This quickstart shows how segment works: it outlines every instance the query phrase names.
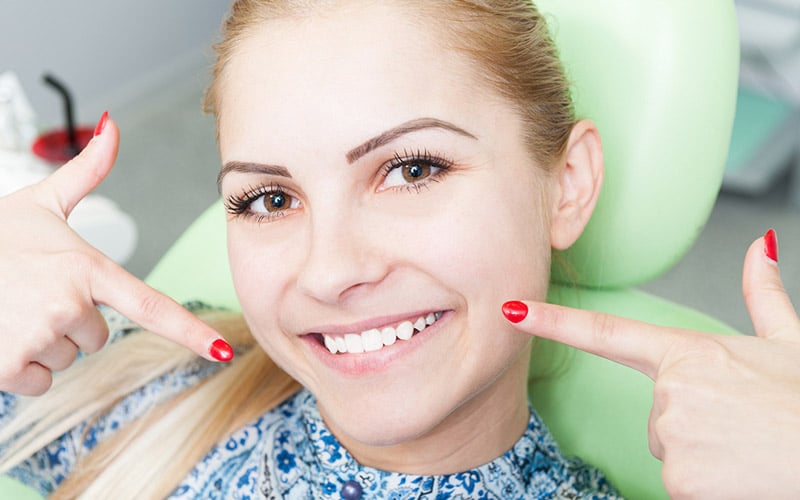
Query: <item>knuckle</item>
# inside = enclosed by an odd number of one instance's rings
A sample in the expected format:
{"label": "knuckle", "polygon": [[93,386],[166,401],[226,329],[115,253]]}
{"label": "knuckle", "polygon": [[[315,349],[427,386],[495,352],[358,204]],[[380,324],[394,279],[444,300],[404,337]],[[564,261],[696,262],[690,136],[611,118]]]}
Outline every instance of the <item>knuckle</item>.
{"label": "knuckle", "polygon": [[662,460],[663,458],[663,449],[659,441],[651,435],[648,439],[648,443],[649,449],[650,454],[657,459]]}
{"label": "knuckle", "polygon": [[54,371],[60,371],[64,370],[68,368],[73,364],[77,357],[78,353],[77,348],[66,354],[61,356],[57,360],[50,364],[49,368]]}
{"label": "knuckle", "polygon": [[679,368],[673,371],[684,374],[684,378],[690,374],[698,374],[707,373],[711,367],[728,367],[732,362],[733,356],[727,343],[730,339],[726,337],[717,335],[707,335],[688,338],[679,344],[676,344],[667,356],[669,366]]}
{"label": "knuckle", "polygon": [[36,397],[41,396],[47,392],[52,386],[53,382],[53,378],[52,374],[48,371],[45,375],[41,376],[36,382],[27,386],[23,390],[23,394],[27,396],[31,396]]}
{"label": "knuckle", "polygon": [[692,436],[685,430],[693,428],[691,418],[686,416],[686,412],[677,410],[667,409],[658,418],[654,419],[652,428],[654,433],[660,442],[665,453],[691,448],[692,444]]}
{"label": "knuckle", "polygon": [[670,418],[667,417],[666,414],[662,414],[657,418],[653,420],[652,428],[654,433],[664,448],[668,448],[674,444],[675,428]]}
{"label": "knuckle", "polygon": [[687,482],[683,479],[684,475],[682,471],[679,467],[675,466],[673,461],[665,461],[662,468],[662,480],[670,498],[673,499],[679,499],[690,498],[690,494]]}
{"label": "knuckle", "polygon": [[87,312],[87,307],[79,301],[74,299],[52,301],[46,314],[47,320],[47,325],[49,332],[52,337],[58,337],[61,331],[69,330],[72,325],[81,320]]}
{"label": "knuckle", "polygon": [[537,311],[537,317],[543,326],[551,331],[557,332],[562,330],[567,319],[566,315],[566,311],[559,308],[552,308],[548,307],[541,310]]}
{"label": "knuckle", "polygon": [[6,381],[5,385],[14,381],[20,377],[24,372],[29,363],[29,361],[21,356],[14,356],[4,362],[0,368],[0,381]]}
{"label": "knuckle", "polygon": [[596,314],[592,320],[592,326],[595,338],[602,343],[607,345],[613,343],[618,335],[618,328],[616,323],[611,317],[604,314]]}
{"label": "knuckle", "polygon": [[40,365],[32,363],[24,363],[21,369],[16,369],[11,373],[6,376],[0,376],[0,390],[17,394],[24,396],[40,396],[48,391],[52,385],[53,381],[52,374],[50,370]]}
{"label": "knuckle", "polygon": [[97,253],[88,251],[84,248],[79,247],[68,250],[62,253],[61,256],[63,263],[73,269],[78,276],[90,276],[93,271],[99,264],[99,257]]}
{"label": "knuckle", "polygon": [[650,453],[655,457],[661,460],[663,459],[663,445],[660,440],[656,431],[656,421],[658,417],[651,413],[648,423],[648,442]]}
{"label": "knuckle", "polygon": [[676,460],[672,459],[664,462],[662,469],[662,480],[666,490],[670,499],[679,499],[718,498],[720,493],[715,494],[707,491],[703,491],[701,484],[696,478],[697,471],[703,469],[696,466],[694,472],[689,465],[681,464]]}
{"label": "knuckle", "polygon": [[698,361],[707,367],[712,366],[726,366],[731,362],[732,358],[729,348],[718,338],[710,336],[699,339],[694,348],[694,353]]}
{"label": "knuckle", "polygon": [[766,294],[770,295],[775,294],[787,294],[785,287],[780,279],[768,279],[754,287],[748,287],[743,290],[744,297],[748,301],[761,295]]}
{"label": "knuckle", "polygon": [[681,395],[686,385],[681,379],[674,377],[664,376],[656,380],[653,390],[654,398],[665,408],[675,401],[675,399]]}
{"label": "knuckle", "polygon": [[166,307],[163,298],[155,293],[149,293],[146,291],[138,294],[135,300],[135,306],[138,312],[139,317],[151,322],[162,316],[165,312]]}
{"label": "knuckle", "polygon": [[93,332],[89,335],[80,343],[80,350],[87,354],[91,354],[99,351],[106,345],[109,334],[107,327],[104,327]]}

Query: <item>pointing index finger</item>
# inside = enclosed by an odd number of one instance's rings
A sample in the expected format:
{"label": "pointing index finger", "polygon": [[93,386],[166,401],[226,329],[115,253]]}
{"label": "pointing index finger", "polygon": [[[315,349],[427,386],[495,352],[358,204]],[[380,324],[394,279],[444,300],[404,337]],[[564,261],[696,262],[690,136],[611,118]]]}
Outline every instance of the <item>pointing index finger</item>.
{"label": "pointing index finger", "polygon": [[104,260],[105,265],[96,268],[92,280],[92,296],[95,301],[111,307],[146,329],[154,333],[186,347],[209,360],[226,362],[233,359],[233,351],[230,345],[212,328],[172,299],[152,288],[109,260]]}
{"label": "pointing index finger", "polygon": [[523,302],[516,301],[504,303],[503,312],[521,330],[535,336],[550,339],[605,358],[632,368],[655,380],[663,360],[676,341],[681,340],[685,337],[679,330],[657,326],[633,320],[596,312],[570,308],[551,304],[527,301]]}

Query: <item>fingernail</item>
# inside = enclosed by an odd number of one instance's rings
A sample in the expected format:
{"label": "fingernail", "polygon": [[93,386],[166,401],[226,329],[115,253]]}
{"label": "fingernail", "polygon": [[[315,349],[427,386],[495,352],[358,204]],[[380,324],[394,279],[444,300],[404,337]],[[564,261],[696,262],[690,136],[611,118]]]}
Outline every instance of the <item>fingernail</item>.
{"label": "fingernail", "polygon": [[93,137],[99,136],[103,131],[105,127],[108,120],[108,111],[104,111],[99,120],[94,131]]}
{"label": "fingernail", "polygon": [[764,251],[766,256],[773,261],[777,263],[778,261],[778,246],[776,233],[774,229],[770,228],[764,235]]}
{"label": "fingernail", "polygon": [[516,324],[525,319],[528,313],[528,309],[527,305],[519,301],[510,301],[503,304],[502,311],[505,317],[511,322]]}
{"label": "fingernail", "polygon": [[232,360],[234,356],[234,353],[232,347],[225,340],[221,339],[216,339],[211,345],[209,349],[209,353],[211,357],[218,361],[225,362]]}

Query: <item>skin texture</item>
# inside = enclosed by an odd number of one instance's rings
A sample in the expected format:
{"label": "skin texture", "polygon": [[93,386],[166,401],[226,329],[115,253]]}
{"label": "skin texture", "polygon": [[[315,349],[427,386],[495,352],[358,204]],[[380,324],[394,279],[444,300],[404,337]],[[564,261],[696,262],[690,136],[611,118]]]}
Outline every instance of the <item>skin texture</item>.
{"label": "skin texture", "polygon": [[[498,308],[509,294],[545,298],[551,244],[571,245],[591,211],[602,170],[596,133],[590,124],[581,124],[574,135],[576,167],[565,159],[552,175],[535,164],[524,144],[520,121],[512,106],[484,85],[470,61],[449,51],[422,25],[400,8],[384,3],[364,8],[336,7],[319,16],[271,21],[250,34],[237,49],[225,73],[220,120],[220,150],[226,172],[221,181],[223,198],[239,198],[255,190],[285,193],[285,206],[270,215],[264,213],[264,198],[257,199],[246,213],[229,217],[228,236],[231,267],[239,299],[255,337],[275,361],[317,396],[322,414],[334,433],[361,463],[407,473],[450,473],[474,467],[505,453],[524,431],[528,416],[526,386],[530,341],[503,321]],[[433,329],[375,353],[331,355],[306,333],[359,331],[438,311],[446,313]],[[453,165],[412,186],[396,171],[385,178],[383,168],[395,158],[419,153],[449,160]],[[354,161],[356,148],[386,131],[427,118],[451,123],[400,134]],[[291,177],[264,170],[263,165],[283,167]]]}

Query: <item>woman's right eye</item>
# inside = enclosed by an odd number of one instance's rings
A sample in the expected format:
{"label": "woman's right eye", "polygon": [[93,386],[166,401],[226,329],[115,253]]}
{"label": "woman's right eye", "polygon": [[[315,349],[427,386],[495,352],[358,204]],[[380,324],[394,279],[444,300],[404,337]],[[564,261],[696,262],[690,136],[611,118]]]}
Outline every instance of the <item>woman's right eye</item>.
{"label": "woman's right eye", "polygon": [[299,208],[299,200],[284,192],[280,191],[272,191],[261,195],[250,203],[250,211],[257,214],[263,214],[280,212],[290,209]]}
{"label": "woman's right eye", "polygon": [[288,211],[302,207],[300,200],[274,185],[251,190],[240,195],[232,195],[226,198],[225,206],[228,213],[237,217],[256,217],[258,222],[266,221],[286,215]]}

